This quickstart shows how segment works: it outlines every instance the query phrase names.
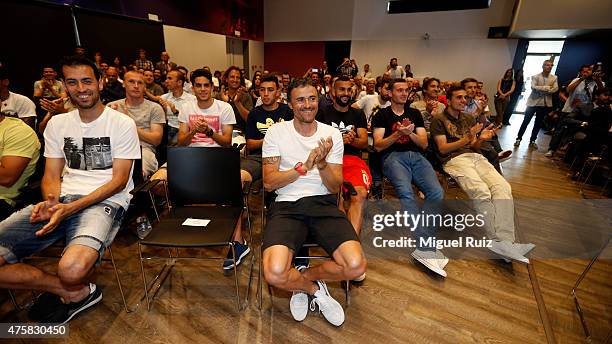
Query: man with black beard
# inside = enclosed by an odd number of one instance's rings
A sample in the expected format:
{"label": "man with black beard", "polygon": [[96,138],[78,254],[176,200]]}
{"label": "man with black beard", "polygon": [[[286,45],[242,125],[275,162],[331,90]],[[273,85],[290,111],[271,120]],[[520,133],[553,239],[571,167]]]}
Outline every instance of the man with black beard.
{"label": "man with black beard", "polygon": [[343,180],[352,184],[358,194],[350,197],[350,205],[347,215],[358,235],[361,228],[363,207],[367,197],[372,178],[368,166],[361,158],[361,151],[368,147],[367,121],[363,110],[352,108],[349,103],[353,93],[353,84],[348,76],[342,76],[333,80],[331,93],[333,104],[321,109],[317,116],[317,120],[338,129],[342,135],[344,144],[343,167]]}

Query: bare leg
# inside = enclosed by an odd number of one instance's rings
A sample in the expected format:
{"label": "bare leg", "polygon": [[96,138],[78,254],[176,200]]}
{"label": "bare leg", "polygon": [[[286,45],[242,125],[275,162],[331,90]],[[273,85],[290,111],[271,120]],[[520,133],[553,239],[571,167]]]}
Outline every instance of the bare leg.
{"label": "bare leg", "polygon": [[333,281],[352,280],[361,276],[366,271],[366,260],[363,252],[360,243],[356,241],[347,241],[340,245],[333,254],[333,260],[327,261],[320,265],[304,270],[302,273],[305,279],[310,281],[321,280],[329,280]]}
{"label": "bare leg", "polygon": [[362,218],[363,210],[367,196],[367,190],[362,186],[356,186],[355,189],[357,192],[357,196],[351,196],[350,203],[347,216],[349,220],[353,226],[357,234],[360,235],[360,233],[362,222]]}
{"label": "bare leg", "polygon": [[309,279],[305,278],[304,274],[295,269],[292,265],[293,252],[288,247],[281,245],[275,245],[266,249],[263,253],[263,270],[265,279],[269,284],[281,289],[291,291],[302,291],[312,295],[318,290],[318,286]]}

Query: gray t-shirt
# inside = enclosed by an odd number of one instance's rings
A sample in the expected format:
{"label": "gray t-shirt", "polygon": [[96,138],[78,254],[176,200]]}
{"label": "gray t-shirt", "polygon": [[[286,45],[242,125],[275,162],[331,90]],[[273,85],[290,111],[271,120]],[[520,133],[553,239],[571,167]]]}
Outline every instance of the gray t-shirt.
{"label": "gray t-shirt", "polygon": [[[161,106],[158,104],[145,99],[140,105],[136,107],[128,106],[126,103],[126,99],[122,99],[112,102],[106,105],[112,108],[116,105],[118,111],[127,115],[133,119],[137,128],[141,128],[147,130],[151,128],[151,124],[155,123],[162,124],[166,123],[164,112]],[[140,140],[140,143],[143,149],[155,150],[155,146]]]}

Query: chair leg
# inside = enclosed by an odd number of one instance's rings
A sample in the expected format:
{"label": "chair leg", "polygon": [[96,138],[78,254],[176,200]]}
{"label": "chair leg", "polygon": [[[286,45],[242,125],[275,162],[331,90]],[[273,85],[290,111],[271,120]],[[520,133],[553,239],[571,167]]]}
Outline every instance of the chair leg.
{"label": "chair leg", "polygon": [[258,274],[257,295],[257,306],[260,311],[261,311],[262,307],[262,283],[263,285],[262,276],[262,248],[260,244],[259,251]]}
{"label": "chair leg", "polygon": [[131,312],[128,307],[120,278],[118,272],[115,262],[114,257],[112,250],[112,249],[109,245],[108,250],[111,260],[111,264],[112,264],[115,275],[119,289],[123,303],[126,313],[130,313]]}
{"label": "chair leg", "polygon": [[350,280],[347,280],[345,286],[345,299],[346,307],[348,308],[350,305]]}
{"label": "chair leg", "polygon": [[240,303],[239,288],[237,272],[236,255],[235,247],[232,241],[229,245],[230,245],[230,249],[232,250],[233,262],[233,266],[235,281],[236,297],[237,309],[240,313],[241,308]]}
{"label": "chair leg", "polygon": [[148,312],[150,309],[150,302],[148,294],[148,284],[146,280],[146,276],[144,268],[142,255],[141,246],[139,242],[138,244],[138,248],[139,258],[142,274],[144,291],[147,304],[147,308]]}

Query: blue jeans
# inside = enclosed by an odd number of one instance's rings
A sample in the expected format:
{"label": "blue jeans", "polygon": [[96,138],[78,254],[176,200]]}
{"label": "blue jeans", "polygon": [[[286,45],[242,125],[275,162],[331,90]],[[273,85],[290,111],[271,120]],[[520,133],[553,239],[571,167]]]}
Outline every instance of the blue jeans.
{"label": "blue jeans", "polygon": [[541,106],[528,106],[524,113],[524,118],[518,133],[517,139],[522,139],[525,132],[529,123],[535,114],[536,117],[530,138],[530,142],[535,142],[541,127],[541,124],[545,116],[551,111],[551,107]]}
{"label": "blue jeans", "polygon": [[[415,197],[412,185],[413,182],[425,195],[426,203],[425,213],[438,213],[444,196],[444,192],[437,178],[436,173],[430,163],[423,155],[418,152],[410,151],[404,152],[392,152],[383,156],[383,171],[385,175],[392,183],[399,197],[402,211],[413,213],[420,213],[420,208]],[[415,231],[417,238],[428,237],[435,234],[435,228],[418,227]],[[417,239],[417,245],[420,249],[427,250],[435,250],[435,247],[421,247],[419,244],[421,240]]]}
{"label": "blue jeans", "polygon": [[[62,238],[66,238],[66,247],[77,244],[89,247],[99,252],[99,263],[104,251],[113,241],[122,221],[124,213],[124,208],[116,203],[106,201],[91,206],[65,218],[54,230],[41,237],[37,237],[35,233],[43,227],[48,221],[29,223],[33,205],[24,208],[14,213],[0,224],[0,254],[7,263],[16,263],[21,259],[43,250]],[[69,203],[81,197],[80,195],[68,195],[59,200],[63,203]]]}

